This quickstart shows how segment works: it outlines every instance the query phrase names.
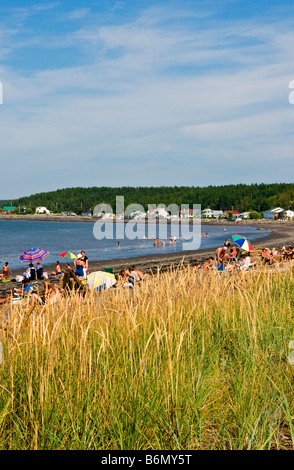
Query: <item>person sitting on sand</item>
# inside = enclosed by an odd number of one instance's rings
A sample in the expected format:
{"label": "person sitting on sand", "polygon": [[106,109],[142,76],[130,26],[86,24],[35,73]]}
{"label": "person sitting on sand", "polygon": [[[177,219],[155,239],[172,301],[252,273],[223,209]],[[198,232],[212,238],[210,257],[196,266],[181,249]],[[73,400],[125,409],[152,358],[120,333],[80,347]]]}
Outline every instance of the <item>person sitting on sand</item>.
{"label": "person sitting on sand", "polygon": [[128,272],[126,272],[123,268],[118,275],[117,284],[123,286],[121,287],[126,287],[133,288],[134,286],[134,279],[130,277],[129,278]]}
{"label": "person sitting on sand", "polygon": [[58,277],[62,275],[62,269],[60,265],[60,262],[58,261],[56,261],[56,266],[55,271],[54,271],[50,274],[53,276],[58,276]]}
{"label": "person sitting on sand", "polygon": [[42,300],[37,293],[32,283],[29,279],[24,279],[23,283],[23,287],[22,289],[14,288],[13,291],[16,294],[21,294],[22,298],[21,300],[26,300],[29,304],[33,305],[38,304],[42,304]]}
{"label": "person sitting on sand", "polygon": [[138,274],[134,268],[135,267],[130,267],[128,272],[127,273],[128,276],[134,279],[135,282],[140,282],[141,280],[140,276]]}
{"label": "person sitting on sand", "polygon": [[26,274],[27,279],[30,280],[36,280],[36,270],[33,265],[33,263],[30,263],[28,268],[24,274]]}
{"label": "person sitting on sand", "polygon": [[214,258],[211,256],[210,258],[209,256],[208,262],[204,264],[203,269],[202,267],[202,271],[211,270],[212,270],[212,269],[217,267],[217,263],[216,263]]}
{"label": "person sitting on sand", "polygon": [[257,262],[253,262],[251,263],[250,255],[249,251],[248,253],[244,253],[241,255],[240,262],[237,264],[235,265],[241,270],[243,270],[248,271],[250,267],[255,265],[256,263]]}
{"label": "person sitting on sand", "polygon": [[287,249],[285,248],[283,252],[283,257],[285,260],[289,260],[293,259],[293,249],[294,248],[290,247]]}
{"label": "person sitting on sand", "polygon": [[200,262],[198,262],[196,261],[193,266],[193,271],[199,272],[202,268]]}
{"label": "person sitting on sand", "polygon": [[261,257],[262,261],[271,265],[274,263],[276,263],[276,261],[270,253],[270,250],[267,248],[263,248],[262,250]]}
{"label": "person sitting on sand", "polygon": [[63,289],[59,288],[56,284],[52,284],[48,282],[45,282],[45,291],[44,295],[45,301],[46,303],[51,304],[55,303],[60,300],[63,295],[64,291]]}
{"label": "person sitting on sand", "polygon": [[237,249],[235,248],[231,248],[230,247],[229,252],[227,256],[227,259],[231,261],[236,261],[237,256],[238,252],[237,254]]}
{"label": "person sitting on sand", "polygon": [[43,277],[43,267],[40,262],[37,262],[36,271],[37,279],[42,279]]}

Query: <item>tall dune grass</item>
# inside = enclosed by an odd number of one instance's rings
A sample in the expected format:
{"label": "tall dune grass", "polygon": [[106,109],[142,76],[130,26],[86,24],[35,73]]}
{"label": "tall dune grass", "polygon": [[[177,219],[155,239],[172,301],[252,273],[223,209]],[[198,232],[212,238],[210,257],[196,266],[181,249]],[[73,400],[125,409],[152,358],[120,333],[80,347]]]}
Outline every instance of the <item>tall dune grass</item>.
{"label": "tall dune grass", "polygon": [[183,267],[154,275],[133,290],[121,289],[91,294],[84,300],[73,297],[64,298],[58,304],[21,309],[16,305],[11,306],[10,318],[2,334],[4,357],[0,370],[0,449],[221,449],[293,449],[293,369],[288,359],[290,340],[294,338],[293,310],[294,296],[294,279],[291,270],[280,273],[268,270],[228,276],[221,274],[201,275]]}

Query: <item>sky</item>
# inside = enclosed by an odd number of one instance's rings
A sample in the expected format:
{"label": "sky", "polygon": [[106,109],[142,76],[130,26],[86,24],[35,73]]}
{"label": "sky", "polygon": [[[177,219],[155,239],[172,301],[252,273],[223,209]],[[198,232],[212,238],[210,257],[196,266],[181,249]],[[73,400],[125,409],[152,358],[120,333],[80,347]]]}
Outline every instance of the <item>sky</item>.
{"label": "sky", "polygon": [[290,100],[291,80],[294,89],[294,1],[193,0],[169,1],[60,1],[0,0],[0,91],[0,142],[1,172],[0,201],[68,187],[119,186],[206,186],[210,185],[293,182],[294,132],[294,100]]}

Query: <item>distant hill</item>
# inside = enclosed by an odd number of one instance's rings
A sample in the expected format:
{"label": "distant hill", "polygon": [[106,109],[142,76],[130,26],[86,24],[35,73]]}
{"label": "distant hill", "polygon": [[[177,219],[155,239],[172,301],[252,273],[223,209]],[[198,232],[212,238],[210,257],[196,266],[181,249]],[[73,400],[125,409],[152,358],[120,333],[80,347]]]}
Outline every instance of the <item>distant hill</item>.
{"label": "distant hill", "polygon": [[149,204],[177,204],[180,208],[181,204],[189,204],[190,208],[195,204],[201,204],[202,209],[207,208],[222,210],[237,210],[241,212],[253,210],[262,211],[275,207],[280,206],[286,209],[294,209],[294,183],[274,183],[272,184],[257,184],[247,185],[243,184],[200,187],[177,186],[171,187],[166,186],[156,187],[90,187],[86,188],[80,187],[67,188],[54,191],[35,194],[13,200],[2,201],[1,206],[11,204],[20,208],[25,207],[33,212],[37,206],[45,206],[53,212],[72,211],[78,213],[86,209],[93,209],[97,204],[105,203],[111,206],[115,212],[116,196],[124,196],[125,207],[132,203],[137,203],[147,209]]}

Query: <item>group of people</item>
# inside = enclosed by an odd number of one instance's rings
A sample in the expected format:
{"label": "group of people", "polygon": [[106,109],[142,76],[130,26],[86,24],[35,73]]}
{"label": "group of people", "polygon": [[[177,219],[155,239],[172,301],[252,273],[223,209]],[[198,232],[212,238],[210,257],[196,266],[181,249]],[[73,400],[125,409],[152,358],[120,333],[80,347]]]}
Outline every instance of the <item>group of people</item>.
{"label": "group of people", "polygon": [[[74,261],[75,275],[80,279],[86,279],[88,274],[88,258],[86,255],[84,250],[81,250],[81,251],[77,256]],[[61,277],[64,272],[61,266],[59,261],[56,261],[56,265],[55,270],[51,272],[51,276],[54,276]],[[67,262],[66,265],[66,269],[71,268],[69,264]]]}
{"label": "group of people", "polygon": [[119,273],[117,277],[117,281],[116,285],[119,286],[128,287],[132,289],[136,283],[137,284],[140,285],[141,281],[144,279],[144,275],[142,271],[138,270],[135,266],[132,266],[128,269],[122,269]]}
{"label": "group of people", "polygon": [[250,267],[255,266],[260,262],[265,265],[272,265],[282,263],[294,259],[294,251],[293,247],[286,248],[285,246],[280,250],[276,249],[275,247],[271,249],[265,247],[260,250],[258,255],[254,258],[256,258],[252,263],[250,252],[243,251],[238,247],[231,247],[230,240],[226,240],[223,246],[217,248],[215,252],[215,256],[210,256],[208,260],[202,266],[200,262],[195,262],[194,266],[194,270],[203,272],[209,270],[225,271],[230,272],[234,269],[243,270],[247,271]]}
{"label": "group of people", "polygon": [[[175,245],[176,245],[176,236],[174,235],[175,236],[170,235],[168,241],[170,246]],[[159,247],[160,245],[160,240],[161,239],[157,238],[153,240],[154,246],[155,247]],[[167,244],[166,243],[165,240],[162,240],[161,243],[163,247]]]}
{"label": "group of people", "polygon": [[[0,304],[4,303],[12,299],[13,303],[17,301],[21,301],[25,302],[29,296],[31,304],[53,303],[59,300],[63,296],[66,291],[67,287],[71,290],[78,290],[84,295],[86,288],[86,280],[89,273],[88,258],[82,249],[74,261],[74,267],[67,263],[64,269],[61,266],[59,261],[56,261],[56,269],[49,274],[44,272],[43,267],[40,263],[36,263],[36,267],[31,262],[22,276],[16,276],[16,279],[11,279],[11,281],[22,281],[23,285],[21,289],[15,288],[12,295],[0,300]],[[194,266],[194,270],[203,272],[212,270],[223,272],[223,271],[230,272],[234,270],[239,270],[248,271],[250,267],[254,266],[260,262],[266,265],[272,265],[286,262],[294,259],[294,250],[292,246],[286,248],[285,246],[279,250],[275,248],[262,248],[255,257],[254,261],[251,260],[250,252],[243,251],[237,246],[231,246],[231,241],[226,239],[223,246],[218,247],[215,251],[214,256],[210,256],[205,263],[195,262]],[[140,285],[144,277],[143,271],[138,270],[135,266],[131,266],[127,269],[122,269],[116,277],[116,287],[122,286],[132,289],[136,284]],[[12,274],[8,261],[3,266],[0,275],[0,281],[7,282]],[[39,279],[45,279],[43,294],[40,297],[35,282]],[[50,282],[50,278],[57,278],[61,281],[58,284]],[[171,239],[171,243],[175,243],[175,240]]]}

